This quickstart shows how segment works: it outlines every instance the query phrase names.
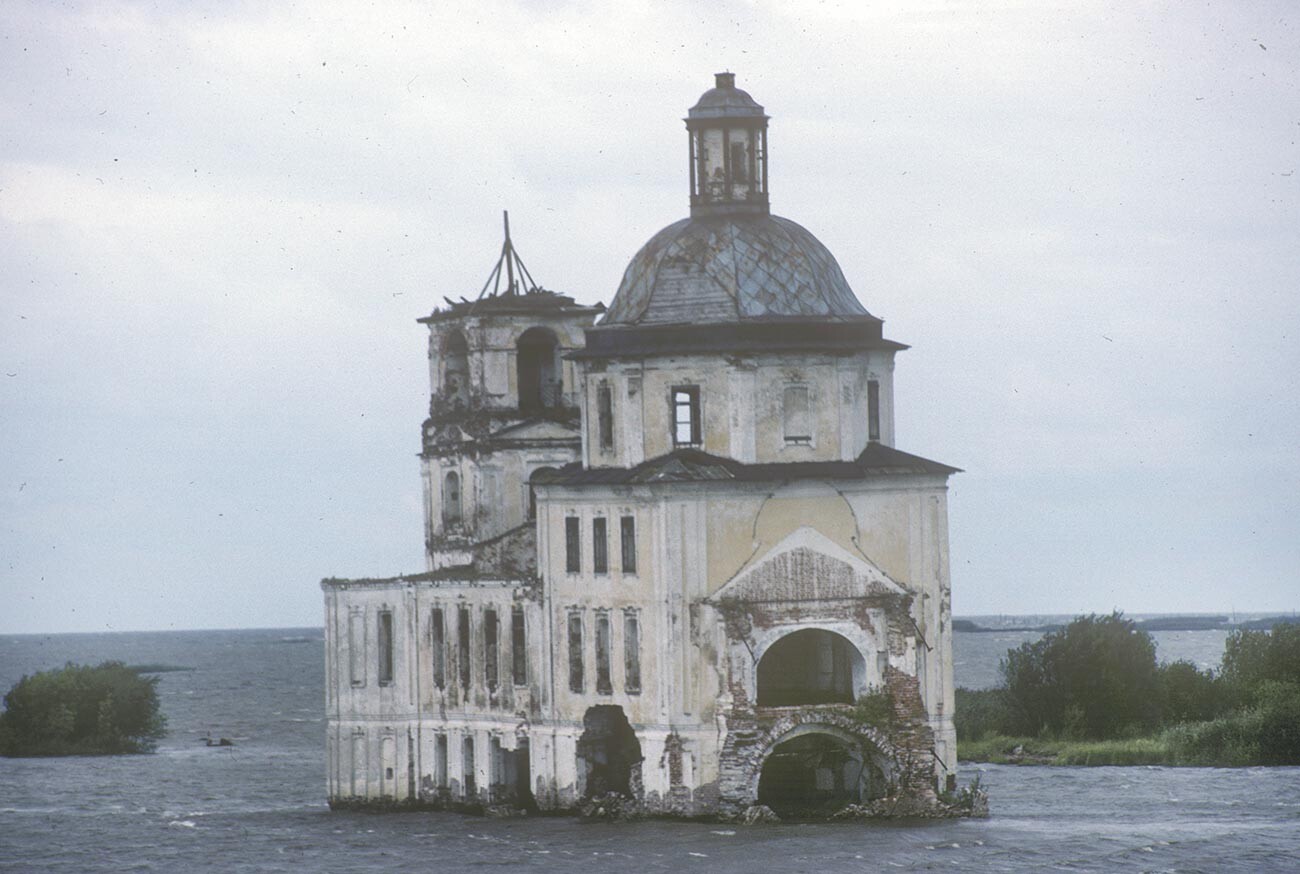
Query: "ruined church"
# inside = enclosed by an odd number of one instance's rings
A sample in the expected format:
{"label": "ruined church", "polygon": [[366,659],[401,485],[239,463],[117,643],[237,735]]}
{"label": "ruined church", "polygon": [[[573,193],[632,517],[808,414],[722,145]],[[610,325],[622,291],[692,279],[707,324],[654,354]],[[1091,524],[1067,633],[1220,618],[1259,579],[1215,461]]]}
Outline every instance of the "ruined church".
{"label": "ruined church", "polygon": [[956,768],[946,484],[957,469],[895,448],[894,356],[907,347],[882,335],[882,320],[866,310],[827,248],[803,226],[769,212],[769,117],[725,72],[687,113],[689,216],[656,233],[631,260],[608,306],[584,304],[535,284],[509,235],[481,293],[435,308],[426,318],[431,396],[421,436],[426,571],[388,579],[325,579],[329,800],[333,806],[566,809],[609,798],[652,814],[735,817],[767,807],[783,816],[874,805],[922,812],[953,786]]}

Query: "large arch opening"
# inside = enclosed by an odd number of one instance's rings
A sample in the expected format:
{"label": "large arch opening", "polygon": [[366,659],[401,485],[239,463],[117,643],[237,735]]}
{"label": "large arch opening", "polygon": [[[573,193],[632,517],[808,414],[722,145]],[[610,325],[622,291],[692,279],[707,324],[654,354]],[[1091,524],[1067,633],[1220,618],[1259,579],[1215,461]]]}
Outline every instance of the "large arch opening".
{"label": "large arch opening", "polygon": [[798,735],[776,745],[764,760],[758,784],[757,802],[767,806],[784,819],[823,819],[849,804],[861,803],[884,794],[885,779],[881,770],[858,742],[827,732],[812,730]]}
{"label": "large arch opening", "polygon": [[546,328],[534,327],[522,333],[517,342],[517,383],[520,411],[527,413],[535,413],[560,406],[562,402],[562,386],[560,376],[559,343],[555,333]]}
{"label": "large arch opening", "polygon": [[469,378],[468,345],[464,335],[458,330],[452,330],[446,336],[444,347],[444,393],[451,402],[458,407],[467,406],[469,393]]}
{"label": "large arch opening", "polygon": [[837,703],[852,704],[855,699],[855,691],[862,683],[865,671],[865,661],[855,646],[843,636],[823,629],[803,629],[780,638],[767,649],[757,667],[757,706],[795,706]]}
{"label": "large arch opening", "polygon": [[638,795],[642,757],[640,745],[621,706],[613,705],[599,705],[589,708],[584,716],[584,731],[577,742],[578,769],[585,777],[584,798],[590,798],[612,793],[633,797]]}

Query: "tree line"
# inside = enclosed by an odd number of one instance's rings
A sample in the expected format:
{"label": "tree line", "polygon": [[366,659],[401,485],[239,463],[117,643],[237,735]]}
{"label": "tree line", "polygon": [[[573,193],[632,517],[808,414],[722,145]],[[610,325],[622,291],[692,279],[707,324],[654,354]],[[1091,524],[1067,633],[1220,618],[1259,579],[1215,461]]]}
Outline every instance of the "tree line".
{"label": "tree line", "polygon": [[[1158,764],[1267,765],[1300,764],[1300,624],[1278,624],[1271,630],[1236,629],[1228,634],[1220,670],[1204,672],[1186,660],[1159,665],[1152,635],[1121,614],[1080,616],[1061,629],[1008,651],[1001,663],[1002,687],[985,690],[958,689],[956,720],[960,756],[995,760],[1000,747],[1024,748],[1027,741],[1098,741],[1155,740],[1138,753]],[[1106,754],[1094,745],[1101,764]]]}

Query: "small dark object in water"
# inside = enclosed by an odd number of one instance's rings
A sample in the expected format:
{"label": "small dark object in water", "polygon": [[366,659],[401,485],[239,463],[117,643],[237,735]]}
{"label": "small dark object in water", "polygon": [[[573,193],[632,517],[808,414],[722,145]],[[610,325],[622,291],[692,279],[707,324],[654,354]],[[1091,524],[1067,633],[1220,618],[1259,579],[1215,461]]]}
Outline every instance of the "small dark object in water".
{"label": "small dark object in water", "polygon": [[228,738],[224,737],[220,737],[219,739],[214,739],[209,736],[202,738],[206,743],[206,746],[211,747],[234,747],[234,742]]}

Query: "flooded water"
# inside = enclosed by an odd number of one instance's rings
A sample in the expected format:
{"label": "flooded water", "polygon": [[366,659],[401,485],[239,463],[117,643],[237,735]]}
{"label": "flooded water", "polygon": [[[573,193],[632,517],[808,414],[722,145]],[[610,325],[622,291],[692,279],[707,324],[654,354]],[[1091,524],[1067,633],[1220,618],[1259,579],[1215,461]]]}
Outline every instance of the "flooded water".
{"label": "flooded water", "polygon": [[[734,826],[700,823],[587,824],[565,817],[499,820],[430,813],[377,815],[331,812],[325,807],[321,630],[290,630],[0,637],[0,687],[6,689],[23,674],[64,664],[117,658],[130,663],[168,663],[196,670],[161,674],[160,693],[171,731],[155,756],[0,760],[0,870],[69,872],[172,871],[465,871],[490,868],[541,871],[859,872],[896,870],[1031,871],[1300,871],[1300,768],[1238,769],[963,767],[963,781],[978,774],[991,793],[992,815],[988,820],[909,824]],[[996,673],[997,650],[989,660],[988,633],[956,637],[959,681],[971,686]],[[208,734],[234,738],[234,748],[208,748],[200,739]]]}

